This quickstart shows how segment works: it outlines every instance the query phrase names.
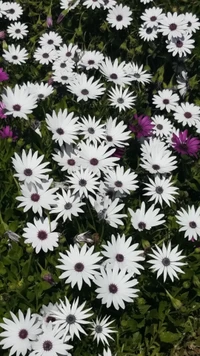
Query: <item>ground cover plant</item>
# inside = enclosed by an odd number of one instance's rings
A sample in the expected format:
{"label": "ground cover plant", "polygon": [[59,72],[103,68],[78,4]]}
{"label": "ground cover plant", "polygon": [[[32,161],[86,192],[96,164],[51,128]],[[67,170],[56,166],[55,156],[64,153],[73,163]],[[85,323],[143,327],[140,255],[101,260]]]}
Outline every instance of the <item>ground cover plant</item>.
{"label": "ground cover plant", "polygon": [[0,39],[1,45],[0,68],[0,238],[0,343],[1,355],[59,356],[63,355],[144,356],[180,356],[200,354],[200,172],[200,100],[199,96],[200,44],[200,3],[196,0],[165,1],[137,0],[120,2],[115,0],[77,0],[27,1],[0,2]]}

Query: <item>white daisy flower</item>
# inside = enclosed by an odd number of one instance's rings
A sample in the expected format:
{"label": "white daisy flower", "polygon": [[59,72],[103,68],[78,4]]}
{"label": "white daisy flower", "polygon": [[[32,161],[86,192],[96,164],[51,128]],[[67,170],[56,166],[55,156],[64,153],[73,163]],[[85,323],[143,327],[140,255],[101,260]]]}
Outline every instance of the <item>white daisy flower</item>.
{"label": "white daisy flower", "polygon": [[67,85],[71,83],[74,78],[75,78],[76,74],[70,70],[58,70],[54,71],[54,72],[52,76],[53,81],[56,82],[60,83],[64,85]]}
{"label": "white daisy flower", "polygon": [[28,31],[28,26],[25,24],[20,23],[22,22],[14,22],[14,23],[7,27],[7,32],[9,36],[10,37],[14,39],[23,39],[26,35],[27,37]]}
{"label": "white daisy flower", "polygon": [[53,49],[60,46],[62,42],[62,40],[61,36],[56,33],[57,32],[51,31],[48,33],[44,33],[39,39],[39,43],[41,47],[51,47],[49,48]]}
{"label": "white daisy flower", "polygon": [[82,74],[76,74],[76,75],[73,79],[67,86],[67,88],[69,91],[77,96],[77,103],[81,100],[88,101],[88,99],[96,99],[104,93],[105,89],[102,83],[99,83],[99,79],[95,81],[94,80],[94,76],[93,76],[88,79],[85,73],[80,73]]}
{"label": "white daisy flower", "polygon": [[63,143],[65,143],[70,144],[76,142],[74,141],[78,139],[77,135],[79,128],[78,121],[78,117],[74,116],[74,112],[70,112],[69,114],[67,109],[62,110],[60,109],[57,114],[54,110],[51,115],[47,114],[45,119],[47,124],[47,128],[53,133],[53,135],[52,139],[56,141],[61,147]]}
{"label": "white daisy flower", "polygon": [[57,225],[56,221],[54,221],[50,222],[48,218],[48,217],[45,219],[38,219],[38,220],[34,218],[34,224],[30,223],[27,223],[27,227],[24,228],[24,232],[22,235],[25,239],[25,243],[28,244],[32,244],[33,248],[34,248],[36,253],[39,253],[42,249],[45,253],[49,251],[47,250],[53,251],[54,247],[58,247],[58,243],[59,233],[53,231],[56,229]]}
{"label": "white daisy flower", "polygon": [[122,194],[127,193],[125,194],[130,194],[130,191],[135,191],[138,187],[138,183],[137,176],[138,175],[133,172],[132,173],[130,168],[125,171],[124,167],[122,166],[117,165],[117,167],[113,169],[114,170],[108,169],[105,173],[105,177],[104,179],[107,186],[117,192],[119,192]]}
{"label": "white daisy flower", "polygon": [[75,154],[72,146],[66,144],[61,147],[61,151],[56,149],[56,151],[55,149],[56,154],[52,154],[52,158],[58,163],[58,165],[62,167],[61,171],[66,171],[66,169],[68,173],[74,172],[78,170],[80,166],[80,158]]}
{"label": "white daisy flower", "polygon": [[32,86],[30,90],[31,94],[33,94],[38,97],[36,98],[39,100],[43,100],[47,98],[47,97],[53,93],[54,89],[52,86],[47,83],[41,82],[42,83],[37,83]]}
{"label": "white daisy flower", "polygon": [[14,156],[14,158],[12,158],[12,163],[14,168],[17,173],[14,174],[14,176],[25,183],[37,183],[42,184],[42,180],[48,180],[49,176],[44,173],[46,173],[51,171],[51,169],[45,167],[50,164],[49,162],[41,163],[44,157],[44,155],[38,156],[39,152],[35,151],[33,155],[31,148],[26,155],[26,153],[24,149],[22,152],[21,158],[15,151]]}
{"label": "white daisy flower", "polygon": [[97,317],[96,320],[91,323],[92,325],[93,326],[89,329],[92,331],[91,335],[93,335],[93,341],[96,340],[98,346],[99,342],[102,342],[104,346],[104,344],[109,344],[108,339],[110,339],[114,340],[112,336],[109,334],[114,333],[118,332],[117,331],[112,329],[114,328],[113,327],[109,325],[113,323],[112,319],[111,321],[109,321],[109,317],[105,317],[101,319]]}
{"label": "white daisy flower", "polygon": [[124,89],[124,92],[122,86],[119,87],[115,86],[115,89],[113,88],[108,92],[109,100],[111,103],[110,105],[115,107],[119,109],[119,113],[120,112],[123,110],[129,109],[133,107],[135,102],[136,96],[132,95],[133,93],[134,92],[129,92],[128,94],[128,88]]}
{"label": "white daisy flower", "polygon": [[3,323],[0,324],[0,327],[6,331],[0,332],[0,337],[3,338],[0,342],[2,349],[10,349],[9,355],[15,354],[20,355],[26,356],[28,350],[30,351],[32,348],[32,343],[37,337],[41,332],[40,326],[40,322],[37,322],[36,317],[32,316],[30,308],[29,307],[26,314],[25,317],[20,309],[18,312],[18,317],[10,311],[11,316],[12,320],[3,317]]}
{"label": "white daisy flower", "polygon": [[101,52],[97,51],[85,51],[78,64],[79,67],[83,67],[87,70],[91,69],[92,68],[98,69],[100,64],[101,64],[104,59],[104,55]]}
{"label": "white daisy flower", "polygon": [[20,45],[16,46],[16,47],[12,44],[10,45],[8,45],[8,50],[3,49],[3,54],[2,56],[6,61],[10,63],[15,64],[22,65],[20,64],[25,63],[28,58],[28,53],[25,48],[21,48]]}
{"label": "white daisy flower", "polygon": [[112,269],[107,267],[106,270],[101,269],[101,274],[96,275],[94,282],[98,287],[96,290],[97,295],[97,299],[101,299],[102,304],[106,304],[107,309],[113,304],[114,308],[118,310],[120,308],[125,309],[125,302],[133,302],[134,298],[138,296],[136,294],[139,290],[134,288],[138,282],[136,279],[132,279],[132,273],[126,273],[126,269],[119,270],[117,266]]}
{"label": "white daisy flower", "polygon": [[2,102],[4,103],[5,107],[6,115],[11,115],[15,118],[17,117],[22,118],[26,120],[28,120],[28,116],[27,115],[32,113],[33,109],[37,107],[37,99],[35,95],[32,95],[27,92],[25,88],[21,88],[17,85],[15,85],[15,87],[11,89],[12,88],[8,87],[5,89],[6,93],[2,95]]}
{"label": "white daisy flower", "polygon": [[61,58],[56,59],[53,63],[52,68],[52,70],[56,72],[60,71],[60,72],[64,71],[68,72],[72,72],[74,68],[75,64],[73,60],[72,61],[71,57],[66,57],[65,59]]}
{"label": "white daisy flower", "polygon": [[88,8],[92,8],[92,10],[97,9],[95,8],[100,8],[103,4],[103,0],[85,0],[83,3],[83,5],[87,7]]}
{"label": "white daisy flower", "polygon": [[70,176],[67,180],[70,184],[70,189],[73,189],[73,194],[77,194],[81,197],[88,197],[88,193],[89,195],[91,193],[96,194],[95,190],[98,190],[99,182],[99,177],[95,176],[97,175],[87,169],[83,170],[82,166],[80,170],[73,173],[71,173],[71,178]]}
{"label": "white daisy flower", "polygon": [[96,200],[89,199],[94,208],[97,212],[100,220],[104,220],[111,226],[117,228],[119,224],[120,225],[124,225],[123,221],[120,219],[126,217],[128,215],[119,213],[123,208],[124,208],[125,204],[118,204],[119,202],[119,198],[114,199],[113,201],[106,196],[102,197],[97,196]]}
{"label": "white daisy flower", "polygon": [[118,123],[117,122],[117,118],[114,119],[111,117],[106,121],[105,126],[106,134],[105,138],[106,140],[106,144],[110,147],[116,147],[114,146],[121,147],[127,146],[130,144],[127,142],[130,138],[131,131],[126,130],[129,128],[124,123],[122,120]]}
{"label": "white daisy flower", "polygon": [[143,69],[144,66],[142,64],[139,68],[138,64],[131,62],[127,64],[127,73],[133,82],[134,81],[135,81],[143,84],[152,82],[151,81],[151,79],[152,75],[148,73],[146,72],[148,71],[144,70]]}
{"label": "white daisy flower", "polygon": [[153,134],[154,134],[159,137],[162,138],[162,137],[166,137],[170,135],[173,129],[173,126],[169,120],[167,119],[162,115],[156,115],[153,117],[151,117],[151,119],[155,126],[154,126],[153,130]]}
{"label": "white daisy flower", "polygon": [[60,0],[60,8],[66,10],[70,11],[71,10],[78,6],[78,5],[80,2],[80,0]]}
{"label": "white daisy flower", "polygon": [[195,211],[195,208],[192,204],[191,208],[189,205],[187,211],[183,208],[182,209],[177,211],[176,219],[177,223],[182,227],[178,230],[180,231],[184,231],[184,238],[188,237],[188,240],[194,239],[195,241],[200,235],[200,207],[198,207]]}
{"label": "white daisy flower", "polygon": [[23,13],[23,9],[22,9],[21,5],[15,2],[6,2],[6,9],[5,14],[8,19],[8,20],[12,21],[16,21],[19,17],[20,18]]}
{"label": "white daisy flower", "polygon": [[57,193],[57,198],[54,204],[54,206],[51,210],[50,214],[58,214],[56,218],[56,222],[62,216],[64,223],[68,218],[71,222],[73,216],[78,216],[79,214],[85,212],[80,207],[86,204],[81,202],[79,197],[77,197],[70,192],[70,190],[69,189],[66,193],[63,188],[62,190],[62,195]]}
{"label": "white daisy flower", "polygon": [[174,195],[178,194],[177,189],[178,191],[178,188],[173,186],[173,184],[171,181],[172,177],[167,178],[163,177],[155,176],[154,180],[150,178],[149,179],[149,183],[145,183],[146,187],[146,188],[143,189],[147,192],[143,195],[150,197],[149,201],[154,201],[155,205],[158,201],[162,207],[163,201],[164,201],[169,207],[171,202],[175,202],[175,198]]}
{"label": "white daisy flower", "polygon": [[186,33],[187,29],[187,23],[184,14],[178,15],[177,12],[172,13],[168,12],[167,15],[163,15],[163,17],[160,21],[159,28],[158,26],[158,31],[162,33],[163,36],[168,36],[169,41],[170,40],[173,38],[181,37]]}
{"label": "white daisy flower", "polygon": [[168,245],[167,248],[163,242],[162,251],[156,244],[156,247],[157,251],[153,249],[152,250],[154,254],[149,254],[153,259],[148,261],[148,263],[152,264],[151,269],[153,269],[153,273],[157,271],[157,278],[162,274],[163,274],[163,278],[164,282],[165,282],[168,275],[172,281],[174,281],[174,277],[179,278],[176,272],[183,273],[184,273],[180,268],[179,266],[182,266],[187,264],[179,261],[186,257],[185,256],[181,256],[182,251],[177,252],[178,250],[178,246],[177,246],[172,249],[171,248],[171,243],[170,241]]}
{"label": "white daisy flower", "polygon": [[107,240],[107,245],[102,245],[103,250],[101,252],[106,259],[104,262],[105,266],[109,265],[112,269],[116,264],[119,269],[126,269],[130,273],[135,274],[139,274],[141,273],[139,269],[145,269],[142,265],[137,262],[144,261],[145,258],[142,256],[144,251],[140,250],[136,250],[139,245],[138,243],[132,244],[132,236],[126,239],[124,233],[121,237],[118,233],[116,238],[113,234],[111,237],[111,242]]}
{"label": "white daisy flower", "polygon": [[141,231],[146,230],[150,230],[152,227],[162,225],[166,221],[165,219],[161,220],[164,216],[164,214],[158,214],[160,213],[160,209],[158,208],[154,209],[154,205],[152,205],[147,211],[145,206],[145,202],[142,202],[140,209],[137,209],[135,213],[131,208],[128,208],[129,212],[131,216],[131,221],[132,225],[136,230]]}
{"label": "white daisy flower", "polygon": [[131,82],[131,78],[128,76],[127,71],[127,63],[123,61],[124,62],[119,63],[117,57],[114,62],[113,64],[111,60],[111,59],[106,57],[102,63],[100,65],[100,72],[106,77],[109,82],[113,82],[116,84],[123,86],[126,84],[129,84],[129,86]]}
{"label": "white daisy flower", "polygon": [[188,125],[189,127],[194,126],[200,121],[200,107],[193,104],[194,103],[184,102],[186,103],[182,103],[178,106],[176,106],[176,107],[173,114],[175,120],[176,120],[184,126]]}
{"label": "white daisy flower", "polygon": [[161,91],[158,91],[158,95],[153,95],[153,104],[158,108],[161,110],[167,109],[165,110],[168,112],[169,112],[173,111],[176,107],[178,103],[179,99],[179,96],[176,94],[172,92],[174,91],[167,89],[165,89]]}
{"label": "white daisy flower", "polygon": [[34,59],[40,63],[41,64],[47,64],[51,63],[55,60],[57,59],[58,55],[57,56],[57,51],[51,48],[51,46],[44,46],[41,48],[37,48],[33,55]]}
{"label": "white daisy flower", "polygon": [[49,181],[39,186],[31,183],[28,185],[22,185],[21,188],[22,196],[15,197],[17,198],[15,199],[22,202],[18,205],[19,208],[22,207],[24,208],[23,211],[26,212],[31,209],[36,215],[37,211],[41,217],[42,215],[43,209],[51,210],[51,206],[55,204],[56,195],[54,194],[57,190],[59,188],[53,188],[49,189],[54,179],[50,179]]}
{"label": "white daisy flower", "polygon": [[132,16],[132,11],[130,11],[130,7],[119,4],[120,5],[116,5],[110,9],[109,8],[108,14],[106,19],[109,24],[111,24],[111,27],[115,27],[118,30],[120,30],[124,28],[124,27],[127,28],[131,23],[132,19],[131,14]]}
{"label": "white daisy flower", "polygon": [[79,290],[83,289],[82,288],[83,282],[84,282],[91,287],[91,281],[95,280],[94,279],[96,274],[98,274],[97,270],[98,270],[100,266],[98,263],[102,258],[99,252],[93,253],[94,249],[94,246],[88,248],[86,243],[80,248],[76,245],[72,246],[71,244],[68,251],[66,249],[66,254],[60,253],[60,259],[61,265],[55,266],[64,271],[59,278],[62,279],[66,279],[65,283],[70,283],[72,288],[77,284]]}
{"label": "white daisy flower", "polygon": [[57,55],[59,59],[63,60],[70,59],[68,58],[73,59],[74,55],[75,57],[76,52],[80,51],[78,47],[79,46],[72,43],[67,44],[69,45],[64,44],[62,47],[61,45],[57,51]]}
{"label": "white daisy flower", "polygon": [[148,27],[158,27],[158,25],[163,16],[162,9],[158,7],[153,7],[145,10],[140,18],[144,21],[144,25],[146,25]]}
{"label": "white daisy flower", "polygon": [[99,174],[102,170],[104,173],[107,168],[108,167],[112,167],[116,165],[116,161],[120,160],[119,159],[118,157],[114,157],[111,155],[115,152],[115,148],[110,149],[110,146],[103,144],[97,146],[97,144],[87,144],[83,142],[82,141],[79,145],[79,149],[78,153],[80,158],[80,162],[83,168],[87,168],[95,173]]}
{"label": "white daisy flower", "polygon": [[74,347],[70,345],[68,343],[69,339],[70,341],[70,336],[66,336],[65,343],[62,338],[62,333],[59,332],[58,328],[49,323],[50,324],[46,324],[42,325],[42,330],[43,332],[38,336],[37,341],[32,342],[32,347],[33,351],[28,355],[31,356],[48,356],[46,355],[52,356],[71,355],[67,352]]}
{"label": "white daisy flower", "polygon": [[179,55],[179,57],[183,57],[188,55],[186,54],[191,54],[191,51],[194,47],[195,49],[194,43],[195,41],[190,37],[193,35],[185,34],[181,37],[176,38],[172,38],[170,41],[166,41],[167,45],[166,47],[168,50],[168,52],[172,52],[172,56]]}
{"label": "white daisy flower", "polygon": [[156,29],[158,29],[155,25],[154,27],[148,26],[144,24],[142,24],[139,29],[139,37],[143,39],[145,41],[154,41],[158,36],[158,30]]}
{"label": "white daisy flower", "polygon": [[87,144],[91,142],[95,144],[95,143],[100,142],[105,138],[105,126],[104,124],[100,124],[101,122],[101,120],[96,120],[96,118],[89,115],[88,114],[88,118],[84,117],[81,118],[82,122],[83,123],[79,123],[79,125],[80,135],[84,135],[83,140],[86,140]]}
{"label": "white daisy flower", "polygon": [[196,32],[196,31],[200,29],[200,22],[198,17],[194,14],[186,12],[184,15],[185,16],[185,20],[187,23],[187,33],[191,34]]}
{"label": "white daisy flower", "polygon": [[117,2],[114,0],[103,0],[103,8],[104,10],[112,8],[116,6]]}
{"label": "white daisy flower", "polygon": [[65,301],[60,300],[60,304],[58,304],[57,310],[53,310],[51,314],[51,316],[56,319],[55,320],[52,325],[56,325],[62,336],[63,340],[65,340],[69,333],[71,340],[75,339],[74,338],[74,336],[77,336],[80,340],[80,333],[87,335],[87,334],[83,328],[82,325],[88,324],[91,323],[87,320],[84,320],[88,318],[94,313],[89,313],[89,311],[93,308],[85,309],[84,311],[84,309],[86,302],[82,303],[84,304],[79,305],[79,298],[73,301],[72,305],[67,298],[68,297],[65,297]]}

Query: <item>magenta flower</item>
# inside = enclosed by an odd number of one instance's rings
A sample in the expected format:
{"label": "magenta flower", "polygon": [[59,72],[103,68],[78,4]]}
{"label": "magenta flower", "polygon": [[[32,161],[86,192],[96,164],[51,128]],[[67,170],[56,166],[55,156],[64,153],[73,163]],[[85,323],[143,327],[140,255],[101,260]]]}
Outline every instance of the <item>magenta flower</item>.
{"label": "magenta flower", "polygon": [[1,129],[3,130],[0,130],[0,139],[12,138],[13,142],[14,141],[17,139],[17,135],[16,137],[13,132],[10,127],[11,126],[7,126]]}
{"label": "magenta flower", "polygon": [[152,130],[154,127],[155,126],[151,120],[150,117],[143,115],[138,116],[136,113],[133,118],[136,122],[133,124],[130,123],[129,125],[129,129],[133,132],[134,132],[137,138],[151,136],[152,132]]}
{"label": "magenta flower", "polygon": [[6,39],[5,38],[6,36],[6,32],[4,31],[0,31],[0,40]]}
{"label": "magenta flower", "polygon": [[3,119],[7,117],[4,112],[5,112],[5,104],[2,102],[0,102],[0,118]]}
{"label": "magenta flower", "polygon": [[7,73],[3,71],[3,68],[0,68],[0,82],[1,82],[5,81],[9,79],[9,77]]}
{"label": "magenta flower", "polygon": [[125,152],[125,148],[116,147],[116,151],[111,155],[114,157],[122,158],[124,156]]}
{"label": "magenta flower", "polygon": [[174,134],[173,133],[172,140],[172,145],[173,147],[178,153],[188,155],[197,157],[196,153],[200,150],[200,141],[198,138],[194,137],[188,136],[188,130],[184,130],[183,132],[180,132],[178,136]]}
{"label": "magenta flower", "polygon": [[52,27],[53,25],[53,20],[51,15],[48,15],[46,20],[46,24],[48,28]]}

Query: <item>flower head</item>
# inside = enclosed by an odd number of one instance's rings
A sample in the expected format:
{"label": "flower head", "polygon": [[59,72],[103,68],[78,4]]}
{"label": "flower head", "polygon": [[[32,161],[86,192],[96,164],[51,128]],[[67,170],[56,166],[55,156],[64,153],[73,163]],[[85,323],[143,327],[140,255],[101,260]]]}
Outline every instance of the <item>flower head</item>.
{"label": "flower head", "polygon": [[147,137],[151,135],[154,127],[154,123],[151,121],[150,117],[143,115],[138,116],[136,113],[133,118],[135,120],[136,120],[135,124],[129,124],[129,129],[133,132],[134,132],[137,138],[143,137]]}
{"label": "flower head", "polygon": [[183,155],[184,154],[197,157],[197,153],[200,149],[200,141],[198,138],[194,137],[188,136],[188,130],[184,130],[183,132],[180,132],[178,136],[174,134],[173,133],[172,140],[172,145],[177,152]]}
{"label": "flower head", "polygon": [[0,139],[11,138],[12,138],[13,142],[14,141],[18,138],[11,129],[10,126],[6,125],[8,126],[2,128],[2,130],[0,130]]}
{"label": "flower head", "polygon": [[9,79],[9,75],[5,72],[4,73],[3,68],[0,68],[0,82],[1,82],[5,81]]}

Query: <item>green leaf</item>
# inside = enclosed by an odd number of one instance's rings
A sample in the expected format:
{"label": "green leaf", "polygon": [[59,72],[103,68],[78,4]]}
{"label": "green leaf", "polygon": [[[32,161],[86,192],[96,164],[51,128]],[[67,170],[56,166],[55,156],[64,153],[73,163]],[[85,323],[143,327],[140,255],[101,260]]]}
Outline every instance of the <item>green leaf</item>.
{"label": "green leaf", "polygon": [[168,343],[172,343],[172,344],[179,340],[180,340],[181,336],[180,334],[171,332],[169,331],[163,331],[158,335],[160,336],[160,340],[163,342]]}

